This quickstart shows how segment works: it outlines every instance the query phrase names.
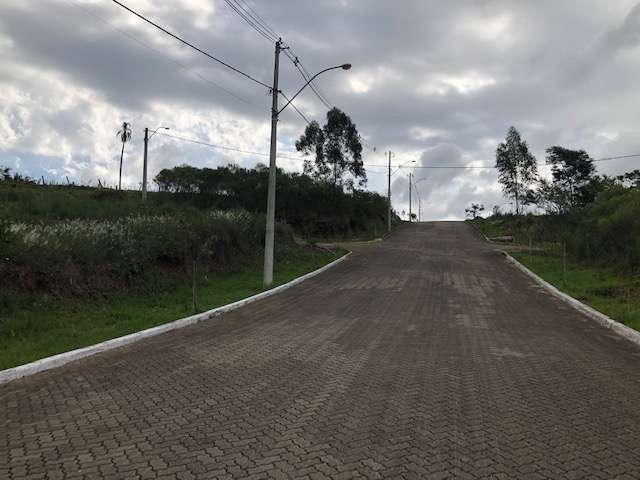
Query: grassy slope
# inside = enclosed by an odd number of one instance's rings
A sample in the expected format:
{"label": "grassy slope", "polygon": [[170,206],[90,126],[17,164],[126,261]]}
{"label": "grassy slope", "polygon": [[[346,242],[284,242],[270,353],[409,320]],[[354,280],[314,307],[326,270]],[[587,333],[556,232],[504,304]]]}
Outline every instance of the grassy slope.
{"label": "grassy slope", "polygon": [[563,278],[563,263],[560,257],[536,253],[531,255],[527,252],[510,252],[511,255],[541,277],[562,291],[603,313],[635,329],[640,331],[640,286],[630,278],[622,276],[606,268],[586,266],[567,261],[566,278]]}
{"label": "grassy slope", "polygon": [[[26,296],[16,299],[11,307],[12,312],[0,320],[0,370],[26,363],[34,360],[120,336],[175,320],[192,314],[190,284],[177,284],[171,286],[162,294],[141,294],[129,295],[121,294],[107,299],[59,300],[43,297]],[[199,289],[200,310],[206,310],[238,300],[262,291],[262,261],[257,261],[252,265],[234,274],[225,274],[201,279]],[[329,252],[310,248],[292,247],[285,258],[277,261],[274,274],[274,282],[276,286],[322,266],[342,256],[344,251]]]}
{"label": "grassy slope", "polygon": [[[566,278],[564,278],[562,258],[549,252],[549,246],[545,245],[543,251],[535,251],[530,255],[526,247],[521,251],[509,251],[511,255],[535,273],[562,291],[612,318],[640,331],[640,284],[634,279],[607,268],[580,264],[567,260]],[[514,234],[509,229],[508,223],[499,218],[473,222],[488,237]],[[543,247],[536,244],[537,248]]]}

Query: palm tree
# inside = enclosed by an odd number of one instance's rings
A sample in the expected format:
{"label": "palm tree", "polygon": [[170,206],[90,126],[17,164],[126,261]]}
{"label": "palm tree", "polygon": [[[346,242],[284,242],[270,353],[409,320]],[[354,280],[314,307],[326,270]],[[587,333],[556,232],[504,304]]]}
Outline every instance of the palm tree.
{"label": "palm tree", "polygon": [[121,157],[120,160],[119,177],[118,190],[121,190],[121,184],[122,170],[123,158],[125,143],[131,139],[131,126],[129,122],[123,122],[121,128],[117,133],[117,137],[119,138],[122,143]]}

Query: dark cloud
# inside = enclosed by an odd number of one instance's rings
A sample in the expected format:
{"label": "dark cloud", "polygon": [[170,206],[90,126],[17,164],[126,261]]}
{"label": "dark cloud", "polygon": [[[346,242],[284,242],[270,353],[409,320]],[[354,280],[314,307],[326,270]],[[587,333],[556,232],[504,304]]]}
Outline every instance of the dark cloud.
{"label": "dark cloud", "polygon": [[[538,1],[478,0],[442,1],[325,0],[313,2],[255,0],[249,2],[285,40],[310,71],[350,61],[353,65],[351,72],[334,71],[317,79],[324,96],[350,114],[368,143],[377,147],[377,153],[365,150],[365,164],[387,165],[382,152],[390,149],[396,153],[395,164],[414,159],[418,166],[493,164],[496,146],[511,124],[518,128],[541,162],[547,146],[557,144],[586,149],[595,157],[639,152],[637,73],[640,63],[640,6],[633,0]],[[120,154],[115,132],[123,119],[134,123],[134,138],[128,147],[124,170],[127,182],[134,185],[140,181],[142,128],[168,124],[176,134],[264,153],[268,149],[270,100],[265,89],[183,47],[109,2],[82,0],[29,0],[22,2],[2,2],[0,12],[0,163],[15,166],[18,152],[23,160],[18,164],[27,174],[74,175],[79,179],[112,177]],[[252,30],[221,1],[197,0],[162,1],[128,0],[134,8],[266,83],[271,83],[274,47]],[[460,218],[467,203],[477,201],[488,205],[503,203],[493,170],[425,169],[413,170],[427,218]],[[234,161],[249,167],[264,157],[235,154],[155,136],[150,149],[151,172],[180,163],[214,166]],[[283,113],[279,128],[281,149],[290,152],[305,124],[293,110]],[[395,174],[392,191],[396,210],[408,210],[407,169]],[[291,94],[303,81],[290,60],[281,57],[281,88]],[[311,118],[323,120],[325,109],[311,91],[305,91],[296,103]],[[386,193],[385,169],[369,168],[369,188]],[[598,163],[600,172],[618,173],[636,167],[633,160]],[[299,169],[297,160],[280,160],[286,168]]]}

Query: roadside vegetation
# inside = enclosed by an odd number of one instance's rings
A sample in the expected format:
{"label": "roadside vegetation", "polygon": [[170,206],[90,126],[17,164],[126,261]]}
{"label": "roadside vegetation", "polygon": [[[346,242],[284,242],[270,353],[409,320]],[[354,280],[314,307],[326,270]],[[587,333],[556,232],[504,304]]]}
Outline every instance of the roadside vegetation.
{"label": "roadside vegetation", "polygon": [[[500,179],[506,195],[514,200],[515,213],[504,213],[496,206],[486,219],[478,215],[485,207],[474,204],[466,210],[470,220],[485,236],[510,243],[510,253],[533,271],[563,291],[619,321],[640,331],[640,171],[636,170],[616,177],[597,175],[594,160],[583,150],[572,150],[558,146],[548,147],[546,161],[551,167],[551,179],[538,176],[535,164],[526,144],[512,126],[497,152],[497,166],[502,173]],[[524,210],[527,206],[534,211],[525,214]]]}
{"label": "roadside vegetation", "polygon": [[[251,170],[231,166],[208,170],[184,166],[162,171],[155,179],[161,191],[149,193],[147,201],[142,204],[139,192],[69,186],[44,186],[3,168],[0,177],[0,370],[12,366],[143,329],[237,300],[262,290],[262,261],[267,170],[263,165]],[[342,249],[328,250],[314,246],[304,239],[328,241],[370,237],[372,232],[386,231],[386,198],[329,180],[279,171],[278,178],[275,284],[283,283],[337,259],[345,253]]]}
{"label": "roadside vegetation", "polygon": [[[159,272],[142,288],[117,291],[107,294],[79,295],[59,295],[47,293],[21,292],[2,296],[0,323],[0,370],[12,367],[55,354],[86,346],[162,324],[194,314],[191,283],[181,275],[164,276]],[[204,311],[262,292],[262,259],[254,257],[252,261],[231,272],[200,273],[197,277],[199,306]],[[329,250],[291,245],[287,250],[277,254],[274,275],[274,287],[287,282],[339,258],[347,252],[340,249]]]}

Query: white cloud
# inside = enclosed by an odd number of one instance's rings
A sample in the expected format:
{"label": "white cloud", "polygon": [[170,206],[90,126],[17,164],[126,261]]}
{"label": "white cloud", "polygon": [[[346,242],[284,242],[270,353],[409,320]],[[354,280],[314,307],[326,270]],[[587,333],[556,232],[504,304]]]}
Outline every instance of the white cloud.
{"label": "white cloud", "polygon": [[[330,101],[350,114],[368,143],[377,147],[377,153],[365,150],[364,163],[386,164],[381,152],[394,150],[397,164],[414,158],[423,166],[493,164],[496,147],[511,124],[517,126],[541,161],[546,147],[556,144],[586,149],[594,158],[640,152],[640,129],[636,122],[640,105],[637,72],[640,68],[640,9],[634,1],[585,0],[578,9],[572,2],[508,2],[503,0],[444,2],[412,0],[395,9],[389,1],[300,2],[280,0],[252,5],[300,56],[310,73],[344,62],[354,63],[352,71],[334,71],[317,78],[317,84]],[[96,0],[80,2],[88,12],[58,0],[29,0],[0,3],[0,163],[22,168],[29,175],[69,176],[73,179],[116,181],[120,148],[114,133],[124,119],[134,124],[134,136],[124,159],[125,184],[137,185],[141,176],[142,128],[169,125],[175,134],[252,151],[268,151],[270,101],[267,90],[183,47],[111,3]],[[220,0],[131,0],[130,5],[264,82],[272,82],[273,46],[252,30]],[[416,178],[428,178],[418,186],[428,218],[461,218],[468,203],[503,204],[493,170],[415,169]],[[159,169],[181,163],[213,166],[233,161],[249,167],[265,158],[183,143],[158,135],[150,143],[151,176]],[[306,125],[293,109],[286,109],[279,124],[279,150],[289,152]],[[326,109],[308,89],[295,102],[308,117],[323,122]],[[281,59],[281,88],[290,95],[304,82],[285,55]],[[408,210],[406,170],[394,177],[394,207]],[[636,167],[633,160],[598,163],[599,171],[614,174]],[[370,169],[370,189],[386,192],[384,169]],[[242,98],[244,102],[176,65],[173,60]],[[278,164],[290,170],[300,170],[300,161],[281,159]],[[140,45],[139,40],[161,51],[160,55]]]}

